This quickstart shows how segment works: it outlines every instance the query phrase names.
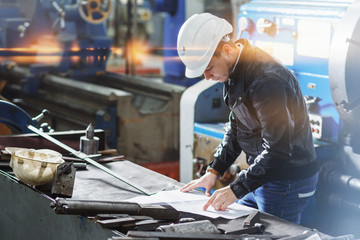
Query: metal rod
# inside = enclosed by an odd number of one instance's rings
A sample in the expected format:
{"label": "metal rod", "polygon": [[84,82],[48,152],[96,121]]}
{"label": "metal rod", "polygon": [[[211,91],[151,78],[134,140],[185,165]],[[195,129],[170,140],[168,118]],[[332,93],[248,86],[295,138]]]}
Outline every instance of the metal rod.
{"label": "metal rod", "polygon": [[182,233],[164,232],[142,231],[135,231],[131,230],[133,231],[128,231],[127,236],[129,237],[145,239],[148,238],[171,239],[185,239],[187,240],[194,239],[198,240],[203,239],[214,239],[218,240],[222,239],[235,240],[255,239],[262,240],[266,240],[277,239],[285,237],[284,235],[254,235],[247,234],[239,235],[228,235],[222,234],[204,233],[200,232],[194,233]]}
{"label": "metal rod", "polygon": [[84,153],[77,151],[74,149],[64,144],[56,139],[45,133],[41,131],[35,127],[31,125],[27,125],[28,129],[32,131],[42,137],[46,139],[60,147],[69,152],[75,156],[100,169],[112,176],[132,187],[149,196],[150,195],[149,191],[138,185],[127,179],[122,177],[113,171],[102,165],[91,159]]}

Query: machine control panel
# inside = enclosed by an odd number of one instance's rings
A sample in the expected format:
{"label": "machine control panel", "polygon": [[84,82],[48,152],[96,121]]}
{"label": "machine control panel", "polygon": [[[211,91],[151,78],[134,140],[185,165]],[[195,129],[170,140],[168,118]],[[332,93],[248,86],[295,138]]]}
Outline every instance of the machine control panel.
{"label": "machine control panel", "polygon": [[330,116],[324,116],[316,114],[309,114],[309,118],[312,134],[314,139],[330,140],[331,136],[332,136],[331,123],[332,120]]}

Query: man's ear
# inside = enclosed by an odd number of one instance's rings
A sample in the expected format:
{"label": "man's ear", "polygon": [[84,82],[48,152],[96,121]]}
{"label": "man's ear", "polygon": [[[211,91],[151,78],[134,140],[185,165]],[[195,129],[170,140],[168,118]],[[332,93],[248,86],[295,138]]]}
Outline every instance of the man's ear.
{"label": "man's ear", "polygon": [[223,52],[227,55],[231,54],[232,50],[232,48],[229,44],[225,43],[226,44],[223,44],[222,48]]}

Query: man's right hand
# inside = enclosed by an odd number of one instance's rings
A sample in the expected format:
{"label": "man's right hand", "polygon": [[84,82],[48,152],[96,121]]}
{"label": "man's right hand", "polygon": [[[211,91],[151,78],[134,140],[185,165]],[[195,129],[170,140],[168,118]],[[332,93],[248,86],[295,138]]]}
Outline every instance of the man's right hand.
{"label": "man's right hand", "polygon": [[193,190],[193,189],[202,187],[206,189],[205,194],[208,196],[210,196],[210,191],[215,184],[218,177],[216,174],[209,172],[208,172],[200,178],[199,179],[193,180],[180,189],[181,190],[179,191],[186,192]]}

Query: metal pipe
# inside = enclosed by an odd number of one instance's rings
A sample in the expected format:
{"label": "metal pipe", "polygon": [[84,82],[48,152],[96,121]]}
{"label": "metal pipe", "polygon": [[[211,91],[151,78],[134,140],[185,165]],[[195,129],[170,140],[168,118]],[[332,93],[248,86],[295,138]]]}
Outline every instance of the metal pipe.
{"label": "metal pipe", "polygon": [[339,207],[342,209],[344,208],[349,210],[352,211],[360,212],[360,202],[356,202],[352,200],[348,199],[347,199],[343,196],[337,193],[331,193],[328,198],[328,203],[333,206]]}
{"label": "metal pipe", "polygon": [[132,37],[132,0],[128,0],[127,5],[127,29],[125,45],[125,61],[126,59],[125,66],[125,72],[128,76],[132,68],[133,62],[130,46]]}
{"label": "metal pipe", "polygon": [[332,170],[331,172],[330,170],[326,176],[326,180],[325,181],[338,186],[343,189],[344,188],[345,188],[351,191],[355,191],[359,193],[360,193],[360,179],[354,177],[349,175],[343,174],[336,170]]}
{"label": "metal pipe", "polygon": [[108,213],[120,213],[134,215],[140,215],[140,209],[141,209],[140,205],[136,203],[122,202],[103,201],[85,200],[73,200],[69,199],[57,198],[56,201],[51,203],[50,206],[58,214],[68,214],[91,215],[95,215],[101,213],[103,214]]}
{"label": "metal pipe", "polygon": [[99,214],[127,214],[131,215],[148,216],[160,220],[178,220],[179,216],[179,212],[175,209],[170,207],[166,207],[159,205],[142,205],[132,202],[110,201],[79,200],[66,199],[58,198],[50,204],[50,207],[55,209],[53,210],[58,214],[69,214],[93,216]]}
{"label": "metal pipe", "polygon": [[149,81],[149,79],[142,78],[137,76],[136,77],[132,77],[124,75],[121,75],[109,72],[106,72],[105,76],[99,77],[99,82],[101,79],[101,83],[109,87],[120,89],[124,90],[129,92],[142,94],[146,96],[152,96],[156,98],[167,100],[171,100],[174,93],[182,93],[185,89],[185,87],[177,85],[165,83],[155,82]]}

